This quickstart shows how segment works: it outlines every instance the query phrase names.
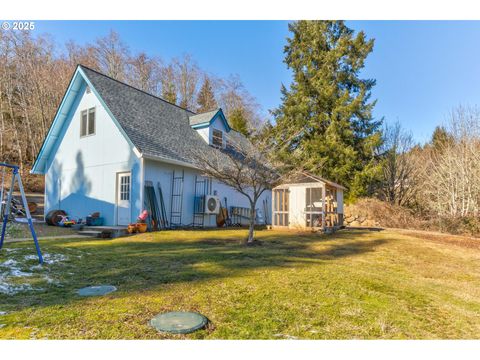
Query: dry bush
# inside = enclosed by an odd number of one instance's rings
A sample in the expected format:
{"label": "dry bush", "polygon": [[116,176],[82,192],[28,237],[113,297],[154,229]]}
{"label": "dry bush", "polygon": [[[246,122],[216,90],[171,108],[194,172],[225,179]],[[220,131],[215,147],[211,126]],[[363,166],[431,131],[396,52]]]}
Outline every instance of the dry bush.
{"label": "dry bush", "polygon": [[345,217],[348,218],[350,216],[364,218],[370,220],[370,223],[375,223],[377,226],[395,228],[424,229],[428,229],[429,225],[427,221],[421,219],[415,214],[413,210],[386,202],[373,198],[362,198],[353,204],[350,204],[345,207]]}
{"label": "dry bush", "polygon": [[459,235],[480,236],[480,218],[472,216],[466,217],[456,217],[431,215],[408,208],[392,204],[373,198],[361,198],[355,204],[350,204],[345,207],[345,218],[350,217],[356,217],[366,221],[361,226],[378,226],[388,228],[394,228],[435,231],[452,234]]}

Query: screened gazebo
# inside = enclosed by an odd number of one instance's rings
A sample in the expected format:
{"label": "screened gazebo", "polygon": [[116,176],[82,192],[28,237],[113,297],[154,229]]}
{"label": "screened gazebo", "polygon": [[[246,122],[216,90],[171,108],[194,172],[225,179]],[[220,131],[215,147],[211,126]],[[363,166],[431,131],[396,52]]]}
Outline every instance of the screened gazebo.
{"label": "screened gazebo", "polygon": [[306,229],[310,228],[320,230],[324,230],[327,228],[338,228],[343,226],[343,193],[345,187],[317,176],[304,172],[302,172],[291,177],[283,184],[274,188],[272,194],[272,223],[274,228]]}

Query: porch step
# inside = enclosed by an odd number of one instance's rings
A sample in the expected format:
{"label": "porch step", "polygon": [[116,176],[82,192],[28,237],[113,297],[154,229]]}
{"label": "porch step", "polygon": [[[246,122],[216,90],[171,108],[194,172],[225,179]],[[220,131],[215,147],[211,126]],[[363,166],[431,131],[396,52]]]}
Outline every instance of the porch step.
{"label": "porch step", "polygon": [[101,231],[83,230],[77,232],[79,235],[93,237],[101,237]]}
{"label": "porch step", "polygon": [[126,227],[116,226],[83,226],[83,228],[78,231],[79,236],[80,235],[88,236],[96,238],[115,238],[128,235]]}

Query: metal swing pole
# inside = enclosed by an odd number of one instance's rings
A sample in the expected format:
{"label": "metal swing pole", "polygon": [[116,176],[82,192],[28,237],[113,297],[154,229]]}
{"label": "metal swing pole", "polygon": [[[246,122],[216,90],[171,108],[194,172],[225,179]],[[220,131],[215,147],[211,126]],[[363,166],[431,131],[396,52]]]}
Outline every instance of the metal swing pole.
{"label": "metal swing pole", "polygon": [[21,194],[22,199],[26,215],[29,226],[35,245],[40,264],[44,263],[43,262],[43,258],[38,241],[33,225],[32,217],[31,216],[24,190],[20,174],[18,172],[18,167],[14,169],[14,174],[17,178],[18,183]]}
{"label": "metal swing pole", "polygon": [[[12,178],[9,192],[8,192],[6,205],[4,211],[5,211],[3,215],[4,215],[3,220],[1,236],[0,241],[0,250],[3,246],[5,235],[6,227],[8,220],[8,219],[10,212],[11,201],[13,192],[15,177],[15,176],[12,172]],[[0,164],[0,165],[7,166],[4,164]],[[11,168],[13,167],[9,166],[7,167]]]}
{"label": "metal swing pole", "polygon": [[0,166],[4,166],[13,169],[11,185],[8,195],[6,208],[6,212],[4,216],[1,235],[0,242],[0,249],[2,248],[5,236],[6,226],[10,212],[11,200],[12,200],[15,181],[15,177],[18,182],[20,192],[28,223],[34,242],[37,254],[39,259],[39,263],[42,264],[43,262],[43,258],[38,241],[33,225],[33,223],[30,212],[28,207],[28,203],[25,195],[23,186],[18,166],[1,163],[0,162]]}
{"label": "metal swing pole", "polygon": [[6,168],[4,167],[2,167],[2,181],[0,189],[0,215],[3,215],[3,205],[4,191],[4,187]]}

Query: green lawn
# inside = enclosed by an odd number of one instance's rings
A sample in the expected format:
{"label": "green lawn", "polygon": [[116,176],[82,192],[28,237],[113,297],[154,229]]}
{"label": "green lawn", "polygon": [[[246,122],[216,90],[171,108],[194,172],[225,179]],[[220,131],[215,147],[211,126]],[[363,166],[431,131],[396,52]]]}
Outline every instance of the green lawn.
{"label": "green lawn", "polygon": [[[37,266],[32,242],[10,243],[0,253],[0,315],[0,338],[32,338],[151,339],[172,338],[209,339],[279,339],[296,338],[319,339],[347,339],[404,338],[417,339],[446,338],[480,338],[480,250],[478,246],[463,246],[461,241],[451,242],[431,236],[427,238],[391,231],[340,231],[334,235],[302,234],[262,230],[256,233],[262,246],[246,247],[239,242],[247,235],[245,230],[206,231],[168,231],[112,240],[44,240],[41,245],[48,263],[42,267]],[[176,310],[199,311],[212,321],[208,328],[186,336],[160,334],[150,327],[147,322],[157,313]],[[96,284],[111,284],[118,287],[118,291],[102,297],[82,298],[76,295],[77,288]]]}

